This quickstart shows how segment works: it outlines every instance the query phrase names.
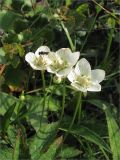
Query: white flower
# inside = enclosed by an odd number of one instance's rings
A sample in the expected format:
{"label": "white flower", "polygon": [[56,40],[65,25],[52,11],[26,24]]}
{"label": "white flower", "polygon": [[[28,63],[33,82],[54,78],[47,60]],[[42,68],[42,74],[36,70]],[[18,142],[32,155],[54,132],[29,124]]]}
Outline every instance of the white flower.
{"label": "white flower", "polygon": [[75,65],[79,58],[80,54],[80,52],[74,52],[73,54],[69,48],[63,48],[61,49],[60,49],[56,52],[50,52],[48,55],[49,58],[51,62],[49,66],[47,67],[47,71],[51,73],[55,73],[57,75],[55,76],[62,77],[66,77],[70,72],[73,66]]}
{"label": "white flower", "polygon": [[48,67],[49,62],[48,55],[44,54],[50,52],[50,49],[46,46],[42,46],[40,47],[36,50],[35,54],[32,52],[30,52],[25,55],[25,59],[30,65],[33,69],[38,70],[46,70],[47,65]]}
{"label": "white flower", "polygon": [[105,71],[100,69],[91,70],[91,67],[88,61],[84,58],[82,58],[82,59],[78,61],[75,67],[75,69],[74,69],[69,73],[68,78],[71,83],[71,84],[74,88],[75,89],[79,91],[85,92],[90,91],[94,91],[92,92],[97,91],[95,92],[101,91],[101,85],[99,83],[104,80],[105,76]]}

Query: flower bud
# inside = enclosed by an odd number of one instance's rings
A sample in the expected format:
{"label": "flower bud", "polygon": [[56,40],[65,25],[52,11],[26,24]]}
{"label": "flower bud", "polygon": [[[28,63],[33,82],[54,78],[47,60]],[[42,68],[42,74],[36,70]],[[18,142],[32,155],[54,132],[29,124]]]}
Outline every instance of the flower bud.
{"label": "flower bud", "polygon": [[62,82],[62,78],[60,77],[54,76],[53,78],[53,82],[57,84],[61,83]]}
{"label": "flower bud", "polygon": [[19,97],[20,100],[23,101],[25,100],[24,92],[22,92],[22,93]]}

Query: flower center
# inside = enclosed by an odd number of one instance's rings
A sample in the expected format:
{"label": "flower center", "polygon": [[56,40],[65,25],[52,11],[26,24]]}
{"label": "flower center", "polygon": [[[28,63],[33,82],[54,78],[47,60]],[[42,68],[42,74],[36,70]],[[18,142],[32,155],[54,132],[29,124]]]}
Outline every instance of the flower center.
{"label": "flower center", "polygon": [[67,65],[68,65],[66,61],[61,59],[60,57],[57,57],[57,59],[54,59],[52,63],[52,66],[57,70],[55,71],[59,71],[67,67]]}
{"label": "flower center", "polygon": [[37,66],[44,67],[42,68],[46,67],[47,64],[46,59],[44,55],[41,55],[37,58],[36,59],[35,63]]}
{"label": "flower center", "polygon": [[84,75],[80,76],[79,75],[76,79],[76,83],[77,83],[83,87],[87,88],[91,83],[91,82],[90,78]]}

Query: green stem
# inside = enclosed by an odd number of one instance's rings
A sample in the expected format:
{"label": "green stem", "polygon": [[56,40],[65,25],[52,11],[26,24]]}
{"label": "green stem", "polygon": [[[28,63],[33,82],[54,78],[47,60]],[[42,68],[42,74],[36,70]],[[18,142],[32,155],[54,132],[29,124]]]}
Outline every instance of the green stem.
{"label": "green stem", "polygon": [[41,71],[42,82],[43,84],[43,89],[44,97],[43,102],[43,106],[41,115],[40,126],[41,127],[42,122],[44,114],[45,106],[45,97],[46,97],[45,93],[45,89],[46,87],[45,82],[44,71]]}
{"label": "green stem", "polygon": [[73,52],[74,50],[75,52],[75,47],[73,43],[69,33],[62,20],[61,23],[61,24],[64,30],[69,42],[70,46]]}
{"label": "green stem", "polygon": [[109,157],[108,156],[102,147],[100,147],[100,148],[106,159],[107,160],[109,160]]}
{"label": "green stem", "polygon": [[65,80],[64,78],[63,85],[63,92],[62,105],[62,109],[61,113],[60,122],[61,122],[64,114],[65,102],[66,89],[65,84]]}
{"label": "green stem", "polygon": [[115,29],[112,29],[109,34],[108,43],[107,48],[103,62],[104,66],[105,65],[109,55],[112,42],[112,38],[114,30]]}
{"label": "green stem", "polygon": [[64,139],[65,140],[69,133],[73,125],[78,111],[81,101],[81,96],[82,92],[80,92],[78,98],[77,104],[75,110],[73,117],[73,118],[67,132],[66,133]]}
{"label": "green stem", "polygon": [[81,100],[79,105],[78,114],[78,125],[80,122],[81,117],[82,105],[82,92],[80,95],[80,100]]}
{"label": "green stem", "polygon": [[99,12],[98,12],[95,17],[90,27],[87,35],[82,45],[80,52],[82,52],[86,43],[89,36],[94,26],[97,16]]}

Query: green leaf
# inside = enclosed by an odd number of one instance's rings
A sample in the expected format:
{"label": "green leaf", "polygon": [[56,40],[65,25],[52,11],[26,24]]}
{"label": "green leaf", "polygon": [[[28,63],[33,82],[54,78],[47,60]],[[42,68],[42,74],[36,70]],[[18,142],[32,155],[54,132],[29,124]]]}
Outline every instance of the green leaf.
{"label": "green leaf", "polygon": [[0,114],[3,115],[5,114],[10,107],[11,105],[12,107],[14,103],[18,102],[18,99],[15,97],[6,93],[2,92],[0,92]]}
{"label": "green leaf", "polygon": [[64,146],[63,146],[60,151],[60,153],[56,156],[64,159],[68,158],[72,158],[77,156],[82,152],[74,147]]}
{"label": "green leaf", "polygon": [[5,64],[6,62],[5,53],[3,49],[1,47],[0,50],[0,64]]}
{"label": "green leaf", "polygon": [[0,75],[0,90],[1,92],[1,87],[4,83],[5,81],[4,76]]}
{"label": "green leaf", "polygon": [[82,14],[88,10],[88,5],[89,4],[85,3],[81,5],[75,10],[80,14]]}
{"label": "green leaf", "polygon": [[20,63],[20,58],[18,56],[14,56],[11,62],[11,65],[15,68],[17,68]]}
{"label": "green leaf", "polygon": [[3,3],[3,4],[7,6],[10,6],[12,2],[12,0],[5,0],[1,2]]}
{"label": "green leaf", "polygon": [[39,160],[54,160],[55,158],[56,152],[62,142],[63,138],[61,137],[57,138],[49,147],[49,148],[46,153],[43,153],[42,156],[40,156]]}
{"label": "green leaf", "polygon": [[72,0],[66,0],[66,6],[68,6],[72,4]]}
{"label": "green leaf", "polygon": [[21,44],[17,44],[17,47],[19,54],[20,57],[23,57],[25,53],[25,51],[22,45]]}
{"label": "green leaf", "polygon": [[8,137],[11,143],[11,144],[15,144],[16,138],[16,129],[14,125],[9,125],[7,132]]}
{"label": "green leaf", "polygon": [[110,17],[109,19],[108,17],[107,24],[109,28],[114,28],[115,26],[115,19]]}
{"label": "green leaf", "polygon": [[43,151],[46,150],[53,140],[58,126],[58,123],[50,123],[52,124],[47,124],[42,126],[35,136],[31,139],[29,143],[30,151],[32,158],[34,160],[38,159]]}
{"label": "green leaf", "polygon": [[17,135],[14,149],[13,154],[13,160],[18,160],[19,156],[19,152],[20,144],[20,132],[18,130],[18,135]]}
{"label": "green leaf", "polygon": [[96,106],[101,109],[103,110],[104,108],[103,109],[103,104],[109,104],[103,100],[95,99],[91,99],[87,101],[89,102],[89,103]]}
{"label": "green leaf", "polygon": [[115,0],[115,1],[119,6],[120,4],[120,0]]}
{"label": "green leaf", "polygon": [[[100,135],[98,134],[97,133],[93,131],[88,128],[81,125],[77,126],[74,125],[70,131],[69,133],[73,134],[78,140],[81,136],[82,137],[91,142],[99,146],[100,147],[101,147],[107,151],[110,152],[110,148],[109,147],[106,143],[102,138],[103,137],[98,136]],[[61,128],[61,130],[67,131],[67,129],[64,129],[64,126],[62,130]]]}
{"label": "green leaf", "polygon": [[0,159],[3,160],[13,160],[12,157],[12,149],[7,147],[6,145],[2,144],[0,144]]}
{"label": "green leaf", "polygon": [[19,160],[31,160],[31,156],[29,151],[29,147],[27,141],[26,128],[24,128],[24,126],[20,124],[19,133],[17,134],[21,134],[18,136],[20,136],[20,140],[19,155]]}
{"label": "green leaf", "polygon": [[2,121],[2,130],[3,132],[7,131],[8,128],[10,123],[10,118],[11,118],[15,108],[16,104],[15,102],[12,106],[9,106],[9,108],[4,115]]}
{"label": "green leaf", "polygon": [[53,99],[53,97],[51,96],[47,96],[46,99],[46,103],[45,101],[46,108],[47,108],[51,111],[58,111],[60,107],[60,104],[58,100]]}
{"label": "green leaf", "polygon": [[13,28],[13,24],[16,18],[21,17],[19,15],[13,12],[5,10],[2,10],[0,13],[0,28],[1,28],[6,31],[8,31],[12,29]]}
{"label": "green leaf", "polygon": [[[43,97],[39,96],[26,96],[26,103],[28,111],[27,114],[27,118],[28,122],[30,122],[32,126],[33,126],[36,131],[38,131],[40,127],[40,122],[42,110],[43,104]],[[47,121],[47,113],[46,115],[47,111],[46,107],[45,105],[45,109],[43,117],[43,119],[42,123],[44,123],[44,125]]]}
{"label": "green leaf", "polygon": [[111,149],[113,154],[113,160],[120,160],[120,129],[111,111],[110,106],[108,106],[104,104],[103,105],[103,106],[105,110],[106,117],[108,128],[109,137]]}
{"label": "green leaf", "polygon": [[28,21],[23,19],[19,19],[21,18],[17,19],[14,21],[14,31],[17,33],[19,33],[28,28]]}

